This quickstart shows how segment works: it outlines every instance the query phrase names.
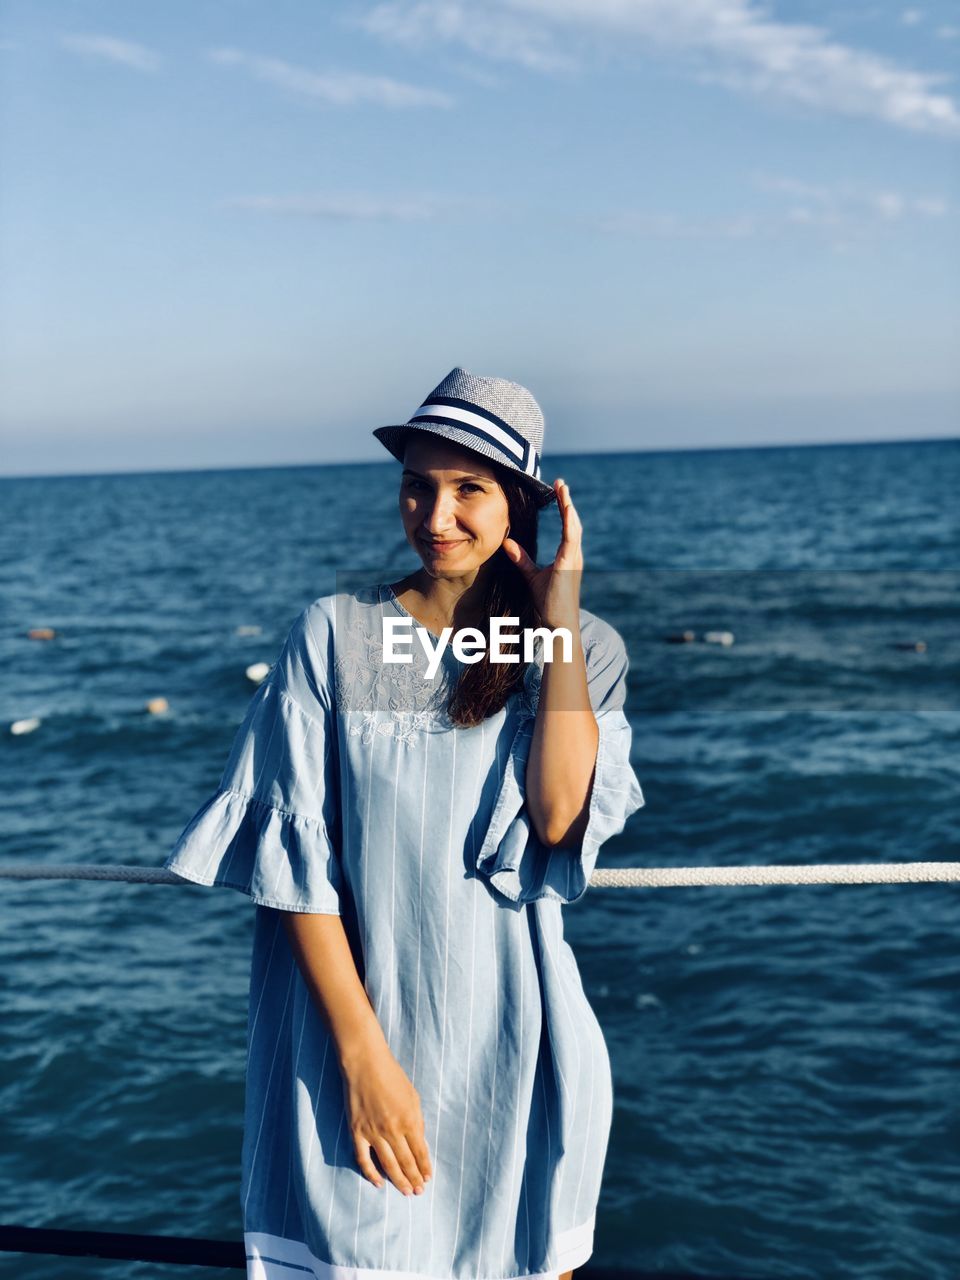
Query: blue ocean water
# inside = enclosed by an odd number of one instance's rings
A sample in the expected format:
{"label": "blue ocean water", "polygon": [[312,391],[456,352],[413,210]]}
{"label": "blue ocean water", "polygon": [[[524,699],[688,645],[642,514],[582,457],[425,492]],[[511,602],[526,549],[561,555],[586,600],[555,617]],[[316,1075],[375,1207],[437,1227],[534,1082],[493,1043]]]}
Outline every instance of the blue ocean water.
{"label": "blue ocean water", "polygon": [[[610,620],[627,640],[634,762],[647,804],[601,852],[601,866],[960,860],[960,441],[561,457],[544,469],[567,480],[584,527],[583,604]],[[960,889],[956,884],[593,889],[565,913],[565,927],[611,1051],[616,1108],[592,1265],[762,1280],[956,1280],[960,1271]],[[252,690],[244,667],[273,660],[289,624],[308,601],[339,586],[338,573],[391,564],[395,577],[418,566],[397,515],[398,466],[385,464],[0,480],[0,737],[2,862],[157,864],[216,781]],[[238,1189],[248,964],[254,908],[240,893],[196,887],[1,881],[4,926],[0,935],[0,1223],[240,1238]],[[151,1279],[167,1272],[156,1265],[0,1254],[0,1277]],[[553,507],[541,518],[540,563],[553,559],[561,525]],[[11,721],[39,716],[37,731],[12,736]],[[733,645],[703,642],[708,630],[732,631]],[[167,714],[145,712],[150,697],[169,699]],[[27,639],[41,625],[57,629],[53,641]],[[668,642],[691,628],[695,643]]]}

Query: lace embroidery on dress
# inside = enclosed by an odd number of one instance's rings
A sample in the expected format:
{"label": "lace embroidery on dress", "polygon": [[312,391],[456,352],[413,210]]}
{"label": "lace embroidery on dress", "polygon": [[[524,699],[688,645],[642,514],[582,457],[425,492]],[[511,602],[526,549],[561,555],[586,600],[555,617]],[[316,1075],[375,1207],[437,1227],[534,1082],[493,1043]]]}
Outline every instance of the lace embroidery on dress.
{"label": "lace embroidery on dress", "polygon": [[[447,704],[459,671],[458,665],[444,658],[434,679],[426,678],[427,656],[416,641],[411,647],[413,662],[387,665],[383,659],[383,645],[380,637],[369,634],[368,627],[381,628],[381,609],[359,610],[356,624],[341,632],[334,664],[336,704],[352,736],[360,736],[365,746],[372,742],[375,734],[398,738],[405,746],[417,745],[423,732],[447,732],[456,727],[447,712]],[[524,689],[511,696],[523,720],[535,717],[539,694],[542,658],[539,653],[536,660],[526,668]]]}

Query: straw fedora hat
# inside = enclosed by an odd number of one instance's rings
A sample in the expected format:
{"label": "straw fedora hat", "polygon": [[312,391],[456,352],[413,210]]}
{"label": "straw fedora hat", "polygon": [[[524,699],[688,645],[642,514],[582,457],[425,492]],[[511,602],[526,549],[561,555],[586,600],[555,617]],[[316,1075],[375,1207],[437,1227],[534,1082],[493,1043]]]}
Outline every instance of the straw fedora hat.
{"label": "straw fedora hat", "polygon": [[480,376],[456,366],[432,391],[407,422],[378,427],[372,432],[396,459],[403,461],[405,442],[411,432],[427,432],[451,441],[497,462],[526,483],[540,508],[556,498],[555,490],[540,479],[540,464],[545,424],[543,413],[530,391],[517,382],[501,378]]}

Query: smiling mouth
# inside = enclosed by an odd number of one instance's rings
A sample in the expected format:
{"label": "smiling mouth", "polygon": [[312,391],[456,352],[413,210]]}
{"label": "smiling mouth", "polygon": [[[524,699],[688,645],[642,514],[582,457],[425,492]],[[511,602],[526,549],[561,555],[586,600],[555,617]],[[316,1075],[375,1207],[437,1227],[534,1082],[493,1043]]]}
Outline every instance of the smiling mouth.
{"label": "smiling mouth", "polygon": [[462,544],[466,540],[444,541],[431,541],[421,538],[420,540],[423,545],[430,550],[436,553],[443,553],[452,550]]}

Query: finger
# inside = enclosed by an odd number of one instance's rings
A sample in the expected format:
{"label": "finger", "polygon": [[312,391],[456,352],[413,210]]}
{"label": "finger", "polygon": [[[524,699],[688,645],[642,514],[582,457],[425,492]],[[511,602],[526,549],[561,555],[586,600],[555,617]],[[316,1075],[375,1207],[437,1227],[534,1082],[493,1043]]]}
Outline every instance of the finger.
{"label": "finger", "polygon": [[357,1161],[362,1173],[377,1187],[382,1186],[384,1180],[370,1157],[370,1144],[363,1139],[355,1139],[355,1153]]}
{"label": "finger", "polygon": [[390,1140],[382,1136],[375,1139],[373,1145],[387,1175],[397,1188],[404,1194],[413,1193],[413,1188],[403,1171],[394,1153]]}
{"label": "finger", "polygon": [[569,496],[569,492],[565,483],[562,479],[556,480],[557,505],[561,518],[564,531],[566,531],[569,514],[571,505]]}
{"label": "finger", "polygon": [[575,544],[582,533],[582,526],[578,515],[569,496],[569,490],[565,482],[560,481],[560,495],[557,500],[560,507],[562,522],[562,529],[561,546],[565,543]]}
{"label": "finger", "polygon": [[579,522],[579,517],[577,513],[571,497],[569,487],[566,482],[561,480],[559,481],[560,491],[558,498],[558,503],[565,520],[569,518]]}
{"label": "finger", "polygon": [[433,1174],[433,1169],[427,1145],[422,1134],[412,1134],[407,1136],[408,1143],[415,1157],[424,1181],[429,1180]]}
{"label": "finger", "polygon": [[415,1194],[424,1190],[424,1181],[416,1159],[406,1137],[402,1135],[393,1141],[393,1149],[402,1170],[413,1188]]}
{"label": "finger", "polygon": [[514,563],[528,579],[539,571],[539,567],[522,546],[513,539],[509,539],[509,541],[516,550],[519,558],[515,559]]}

